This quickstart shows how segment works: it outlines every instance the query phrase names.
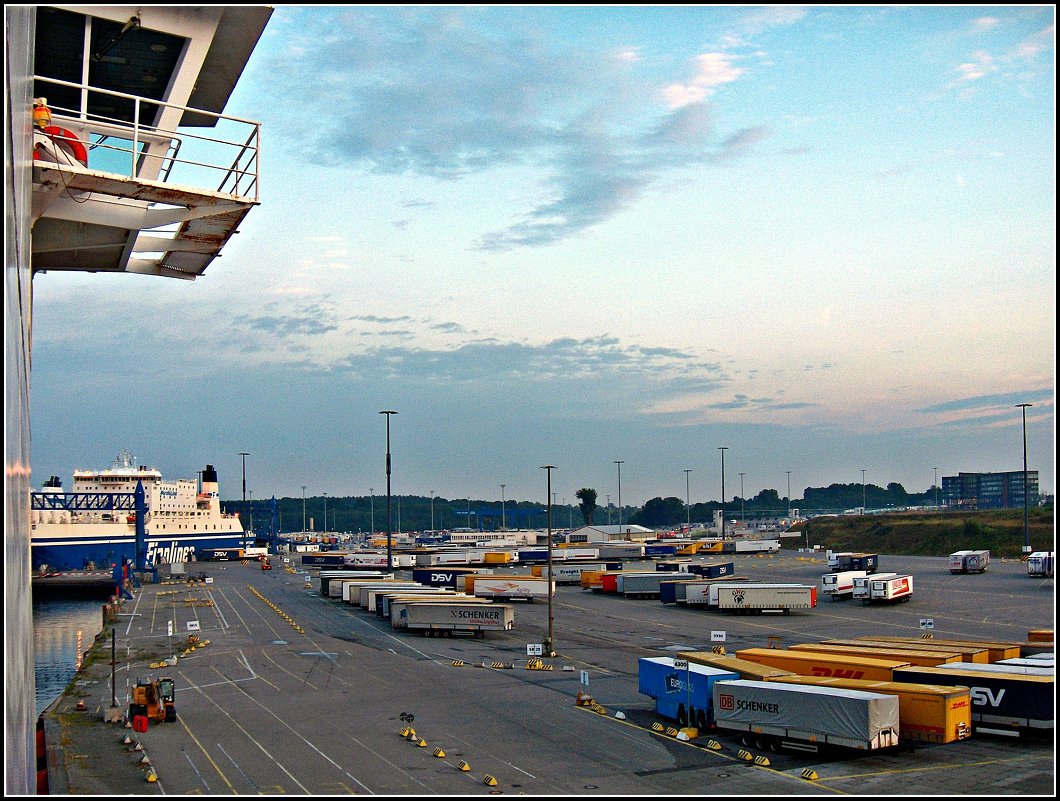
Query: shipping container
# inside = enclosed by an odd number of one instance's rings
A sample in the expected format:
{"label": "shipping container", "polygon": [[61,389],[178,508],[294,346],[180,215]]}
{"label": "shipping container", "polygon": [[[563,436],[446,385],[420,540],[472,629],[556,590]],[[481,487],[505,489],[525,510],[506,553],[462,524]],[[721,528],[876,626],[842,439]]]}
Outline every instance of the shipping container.
{"label": "shipping container", "polygon": [[736,582],[721,582],[710,585],[710,605],[722,610],[744,612],[780,611],[788,615],[792,609],[808,609],[816,607],[816,587],[804,585],[788,584],[748,584]]}
{"label": "shipping container", "polygon": [[455,588],[458,576],[477,573],[479,569],[470,567],[426,567],[424,568],[414,568],[412,572],[413,581],[429,586],[442,586]]}
{"label": "shipping container", "polygon": [[598,557],[602,559],[640,559],[644,558],[645,552],[645,547],[643,543],[621,542],[612,542],[608,543],[600,543],[597,547],[598,553]]}
{"label": "shipping container", "polygon": [[734,562],[693,562],[687,568],[689,572],[707,578],[723,578],[734,574]]}
{"label": "shipping container", "polygon": [[972,670],[959,671],[940,667],[908,667],[894,669],[894,681],[964,686],[970,688],[973,730],[1010,734],[1034,733],[1052,735],[1054,728],[1054,677],[985,672]]}
{"label": "shipping container", "polygon": [[1054,577],[1054,552],[1048,551],[1031,552],[1027,562],[1027,570],[1028,576],[1035,577]]}
{"label": "shipping container", "polygon": [[914,583],[913,575],[898,575],[880,579],[873,577],[869,583],[869,598],[863,603],[902,603],[907,602],[913,597]]}
{"label": "shipping container", "polygon": [[644,548],[644,558],[663,557],[673,557],[679,549],[683,547],[687,543],[645,543]]}
{"label": "shipping container", "polygon": [[995,662],[1001,659],[1021,657],[1021,647],[1019,643],[1005,642],[984,641],[928,638],[928,640],[921,638],[886,636],[875,636],[873,637],[859,637],[858,639],[872,639],[887,642],[894,641],[926,644],[930,646],[941,645],[985,649],[988,653],[987,662]]}
{"label": "shipping container", "polygon": [[[555,581],[550,582],[545,578],[522,575],[520,576],[475,576],[473,590],[467,590],[468,594],[501,600],[521,599],[532,603],[535,599],[548,600],[550,588],[554,594]],[[469,577],[465,577],[466,584]]]}
{"label": "shipping container", "polygon": [[[583,573],[588,572],[599,572],[605,570],[606,566],[602,563],[587,562],[583,563],[554,564],[552,568],[552,575],[556,584],[580,584]],[[531,569],[531,574],[536,577],[548,577],[548,565],[534,565]]]}
{"label": "shipping container", "polygon": [[[735,540],[735,541],[723,543],[722,552],[745,553],[775,553],[780,551],[780,544],[779,540]],[[725,546],[732,546],[731,551],[727,550]]]}
{"label": "shipping container", "polygon": [[993,664],[1010,664],[1019,668],[1047,668],[1051,669],[1055,668],[1056,664],[1052,654],[1039,654],[1034,657],[1019,657],[1012,659],[1002,659],[998,660]]}
{"label": "shipping container", "polygon": [[1011,662],[1011,660],[1003,660],[1003,662],[997,662],[989,664],[976,664],[958,663],[954,665],[939,665],[948,669],[953,669],[995,673],[1010,673],[1024,675],[1052,675],[1056,672],[1054,665],[1043,663],[1037,666],[1017,665],[1002,663],[1006,661]]}
{"label": "shipping container", "polygon": [[[452,598],[456,598],[462,601],[473,600],[468,596],[459,594],[448,588],[440,587],[436,588],[428,587],[421,587],[413,591],[408,589],[391,592],[374,593],[371,603],[375,604],[373,610],[375,615],[389,620],[389,611],[391,603],[398,600],[446,600]],[[484,599],[483,603],[490,603]]]}
{"label": "shipping container", "polygon": [[788,684],[777,682],[739,680],[730,682],[720,681],[714,684],[714,710],[718,728],[740,733],[743,745],[776,751],[787,748],[816,752],[823,746],[863,750],[876,750],[895,747],[899,741],[899,702],[896,696],[841,688]]}
{"label": "shipping container", "polygon": [[921,639],[909,640],[897,638],[892,640],[874,639],[844,639],[837,638],[823,640],[821,644],[850,646],[871,649],[892,649],[927,651],[935,653],[940,652],[956,655],[964,662],[989,663],[989,652],[985,648],[953,645],[942,645],[933,640],[925,640]]}
{"label": "shipping container", "polygon": [[990,561],[990,550],[961,550],[950,554],[949,568],[951,573],[981,573],[985,571]]}
{"label": "shipping container", "polygon": [[869,576],[865,570],[848,570],[821,575],[821,590],[822,594],[831,596],[833,601],[840,600],[852,597],[854,588],[854,583],[857,578],[863,578]]}
{"label": "shipping container", "polygon": [[591,548],[567,545],[561,545],[558,549],[554,549],[553,554],[555,558],[557,551],[563,554],[564,561],[570,562],[575,561],[585,560],[589,561],[601,558],[598,548]]}
{"label": "shipping container", "polygon": [[967,688],[933,684],[894,682],[788,675],[767,680],[790,684],[838,687],[895,696],[898,700],[900,736],[902,740],[917,740],[922,742],[947,743],[967,739],[972,732],[970,692]]}
{"label": "shipping container", "polygon": [[[606,571],[601,576],[601,590],[606,594],[620,593],[619,582],[623,577],[631,575],[637,575],[656,576],[656,572],[638,571]],[[673,575],[669,578],[673,581]]]}
{"label": "shipping container", "polygon": [[783,676],[797,675],[790,671],[772,667],[731,655],[708,652],[680,652],[677,656],[692,662],[737,673],[740,679],[761,680]]}
{"label": "shipping container", "polygon": [[892,670],[898,667],[907,666],[908,662],[896,659],[878,659],[854,655],[762,648],[752,648],[737,651],[735,655],[740,658],[803,675],[892,681]]}
{"label": "shipping container", "polygon": [[859,599],[864,602],[868,602],[870,594],[869,582],[874,579],[881,579],[893,577],[898,573],[888,572],[882,573],[866,574],[860,577],[855,577],[853,583],[853,588],[851,596],[855,600]]}
{"label": "shipping container", "polygon": [[602,579],[605,574],[616,572],[615,571],[587,570],[582,572],[580,579],[580,584],[583,590],[588,589],[598,591],[602,591]]}
{"label": "shipping container", "polygon": [[807,643],[787,646],[789,650],[811,651],[825,653],[845,654],[877,659],[895,660],[918,666],[933,666],[948,663],[963,665],[960,655],[952,652],[903,649],[896,645],[892,648],[829,644],[825,643]]}
{"label": "shipping container", "polygon": [[[1022,658],[1031,660],[1034,662],[1055,663],[1055,652],[1050,651],[1048,652],[1044,652],[1027,655],[1028,656]],[[1000,660],[999,663],[1006,661],[1004,660]]]}
{"label": "shipping container", "polygon": [[830,570],[834,572],[840,570],[841,558],[853,555],[853,552],[834,552],[829,550],[827,552],[828,566]]}
{"label": "shipping container", "polygon": [[414,582],[401,580],[396,581],[370,584],[357,587],[344,588],[343,599],[352,605],[367,610],[374,610],[374,598],[372,593],[379,592],[392,592],[398,590],[416,590],[424,586]]}
{"label": "shipping container", "polygon": [[729,583],[739,583],[746,584],[750,583],[746,577],[731,575],[715,578],[694,579],[681,582],[681,586],[675,588],[674,603],[695,606],[704,606],[717,605],[717,593],[711,602],[710,588],[715,585]]}
{"label": "shipping container", "polygon": [[319,574],[321,585],[320,594],[325,597],[329,597],[330,583],[334,580],[351,580],[367,578],[374,580],[383,580],[394,577],[389,574],[380,574],[376,571],[331,570],[321,570]]}
{"label": "shipping container", "polygon": [[488,631],[505,631],[514,628],[514,608],[504,604],[481,604],[457,602],[441,602],[433,603],[416,601],[391,604],[391,622],[394,628],[420,632],[425,636],[450,636],[454,634],[469,634],[479,637]]}
{"label": "shipping container", "polygon": [[689,569],[692,562],[691,558],[674,558],[672,559],[663,559],[656,562],[656,571],[671,572],[691,572]]}
{"label": "shipping container", "polygon": [[733,672],[699,664],[686,660],[687,667],[677,668],[673,657],[643,657],[638,659],[638,685],[640,693],[654,699],[656,712],[663,717],[676,721],[681,725],[693,725],[704,731],[714,725],[712,687],[717,681],[738,679],[738,675]]}
{"label": "shipping container", "polygon": [[329,552],[305,553],[301,555],[300,559],[302,567],[339,568],[343,566],[346,552],[338,551],[331,551]]}
{"label": "shipping container", "polygon": [[388,568],[388,558],[386,553],[375,553],[366,552],[362,553],[347,553],[344,557],[343,563],[345,567],[353,569],[370,569],[387,570],[394,566],[391,562]]}
{"label": "shipping container", "polygon": [[666,571],[647,574],[629,573],[621,574],[617,577],[616,586],[617,591],[627,598],[643,599],[648,598],[658,598],[660,594],[660,587],[664,579],[668,581],[689,579],[693,577],[691,573],[671,573]]}

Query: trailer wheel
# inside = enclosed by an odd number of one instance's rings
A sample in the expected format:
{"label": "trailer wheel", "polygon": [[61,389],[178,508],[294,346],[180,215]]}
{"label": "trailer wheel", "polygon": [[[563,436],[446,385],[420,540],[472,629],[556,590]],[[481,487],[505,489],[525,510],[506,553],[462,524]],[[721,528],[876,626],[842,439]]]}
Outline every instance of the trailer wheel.
{"label": "trailer wheel", "polygon": [[768,750],[772,753],[777,754],[781,752],[782,748],[782,744],[780,739],[776,737],[770,737],[768,745]]}
{"label": "trailer wheel", "polygon": [[746,747],[754,747],[754,735],[749,732],[740,735],[740,743]]}
{"label": "trailer wheel", "polygon": [[175,708],[171,706],[166,708],[165,713],[165,722],[174,722],[177,718],[177,714]]}
{"label": "trailer wheel", "polygon": [[448,630],[444,630],[442,633],[443,638],[444,637],[451,637],[452,633],[452,632]]}

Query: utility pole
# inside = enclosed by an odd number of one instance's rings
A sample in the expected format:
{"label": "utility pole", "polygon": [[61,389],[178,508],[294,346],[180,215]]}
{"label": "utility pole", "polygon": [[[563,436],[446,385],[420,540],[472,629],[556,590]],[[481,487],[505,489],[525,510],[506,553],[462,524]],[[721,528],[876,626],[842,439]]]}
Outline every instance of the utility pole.
{"label": "utility pole", "polygon": [[547,656],[552,657],[556,656],[554,648],[553,628],[554,624],[553,611],[553,573],[552,510],[551,472],[555,465],[547,465],[540,468],[546,470],[547,476],[547,499],[548,505],[547,526],[548,546],[547,557],[548,575],[547,579],[548,587],[548,634],[544,649]]}

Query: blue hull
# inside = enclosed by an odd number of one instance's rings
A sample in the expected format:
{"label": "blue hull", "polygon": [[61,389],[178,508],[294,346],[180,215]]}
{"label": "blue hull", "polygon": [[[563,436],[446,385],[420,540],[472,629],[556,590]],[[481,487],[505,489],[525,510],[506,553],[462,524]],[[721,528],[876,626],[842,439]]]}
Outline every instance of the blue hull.
{"label": "blue hull", "polygon": [[[131,536],[122,538],[101,538],[74,544],[50,545],[31,544],[32,570],[37,573],[43,564],[49,572],[60,572],[70,570],[82,570],[93,565],[98,568],[104,568],[134,560],[136,555],[135,538]],[[193,556],[197,561],[203,549],[245,547],[245,536],[236,532],[227,534],[191,534],[184,536],[170,536],[148,537],[146,544],[146,562],[148,566],[163,562],[169,563],[190,561]]]}

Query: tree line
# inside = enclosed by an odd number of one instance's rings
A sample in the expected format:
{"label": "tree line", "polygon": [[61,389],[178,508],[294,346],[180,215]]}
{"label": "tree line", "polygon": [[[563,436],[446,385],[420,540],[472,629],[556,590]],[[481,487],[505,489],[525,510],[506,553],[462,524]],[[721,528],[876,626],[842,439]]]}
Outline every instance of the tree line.
{"label": "tree line", "polygon": [[[764,489],[751,498],[733,497],[731,501],[696,502],[687,507],[683,499],[655,497],[640,506],[622,505],[621,522],[654,528],[679,526],[684,523],[712,522],[716,511],[723,510],[727,519],[774,517],[786,517],[789,509],[798,509],[802,515],[840,512],[857,507],[880,509],[935,505],[938,488],[933,486],[922,493],[908,493],[900,484],[892,482],[885,487],[857,483],[835,484],[822,488],[805,488],[803,498],[790,500],[773,489]],[[502,528],[545,528],[548,524],[548,508],[543,504],[516,500],[500,501],[400,495],[390,497],[390,529],[395,532],[442,530],[464,527],[480,530],[496,530]],[[275,499],[275,525],[279,531],[384,532],[388,529],[386,497],[375,496],[316,497]],[[559,529],[575,528],[587,524],[603,525],[619,523],[619,510],[614,504],[604,507],[598,505],[598,493],[592,488],[581,488],[574,494],[580,503],[552,505],[552,528]],[[273,524],[272,499],[243,502],[239,500],[222,501],[223,511],[240,514],[249,529],[252,518],[254,531],[267,532]]]}

